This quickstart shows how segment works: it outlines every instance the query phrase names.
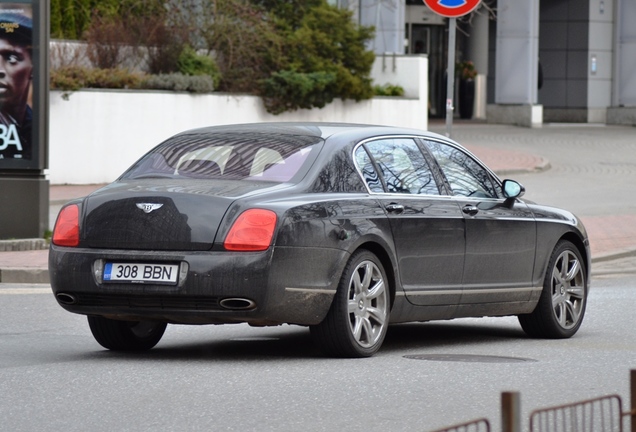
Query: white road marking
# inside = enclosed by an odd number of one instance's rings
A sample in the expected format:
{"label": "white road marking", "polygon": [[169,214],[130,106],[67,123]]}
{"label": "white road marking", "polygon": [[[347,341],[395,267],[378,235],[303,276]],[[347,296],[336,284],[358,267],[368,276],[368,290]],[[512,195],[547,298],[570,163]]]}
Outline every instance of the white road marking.
{"label": "white road marking", "polygon": [[11,285],[3,288],[1,283],[0,285],[0,295],[21,295],[44,294],[52,294],[52,290],[50,286],[46,285],[26,285],[22,286],[16,285]]}

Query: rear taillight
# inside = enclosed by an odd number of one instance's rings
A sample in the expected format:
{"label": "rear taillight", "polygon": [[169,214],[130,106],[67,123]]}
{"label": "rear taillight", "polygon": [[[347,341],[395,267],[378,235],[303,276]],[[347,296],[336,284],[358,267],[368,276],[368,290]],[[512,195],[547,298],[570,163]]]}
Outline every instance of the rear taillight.
{"label": "rear taillight", "polygon": [[74,247],[79,245],[79,206],[74,204],[63,208],[59,214],[55,225],[52,237],[52,242],[54,245],[61,246]]}
{"label": "rear taillight", "polygon": [[269,210],[259,209],[250,209],[241,214],[231,228],[225,239],[224,245],[225,249],[233,251],[261,251],[266,250],[270,246],[276,225],[277,217],[275,213]]}

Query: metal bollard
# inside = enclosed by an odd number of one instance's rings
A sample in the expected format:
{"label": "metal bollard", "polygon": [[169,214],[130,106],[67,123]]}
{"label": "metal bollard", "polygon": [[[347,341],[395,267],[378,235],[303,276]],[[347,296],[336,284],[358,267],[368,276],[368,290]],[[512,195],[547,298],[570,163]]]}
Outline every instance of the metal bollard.
{"label": "metal bollard", "polygon": [[632,369],[630,372],[630,427],[631,432],[636,432],[636,370]]}
{"label": "metal bollard", "polygon": [[501,396],[502,428],[502,432],[521,432],[521,409],[520,396],[519,392],[502,392]]}

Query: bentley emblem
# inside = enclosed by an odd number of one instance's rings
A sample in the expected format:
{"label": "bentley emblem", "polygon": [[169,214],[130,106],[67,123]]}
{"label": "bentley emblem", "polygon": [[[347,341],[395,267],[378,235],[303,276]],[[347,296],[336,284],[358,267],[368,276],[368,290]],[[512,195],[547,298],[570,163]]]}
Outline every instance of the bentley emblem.
{"label": "bentley emblem", "polygon": [[136,206],[140,209],[144,211],[145,213],[149,213],[157,209],[161,208],[164,204],[156,203],[137,203]]}

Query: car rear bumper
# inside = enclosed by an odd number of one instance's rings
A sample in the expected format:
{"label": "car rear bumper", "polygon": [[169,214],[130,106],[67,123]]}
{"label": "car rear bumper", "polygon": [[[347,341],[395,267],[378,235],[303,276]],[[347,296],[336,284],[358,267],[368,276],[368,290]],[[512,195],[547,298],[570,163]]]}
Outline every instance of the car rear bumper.
{"label": "car rear bumper", "polygon": [[[217,252],[191,252],[171,253],[148,251],[116,251],[52,246],[49,255],[49,271],[53,292],[60,306],[73,313],[104,316],[112,319],[135,320],[153,320],[186,324],[204,324],[246,322],[256,325],[275,325],[284,323],[310,325],[320,323],[329,310],[347,255],[345,251],[327,248],[299,248],[281,247],[258,253]],[[102,281],[99,264],[110,261],[157,264],[178,263],[187,271],[178,285],[161,285],[150,283],[109,283]]]}

